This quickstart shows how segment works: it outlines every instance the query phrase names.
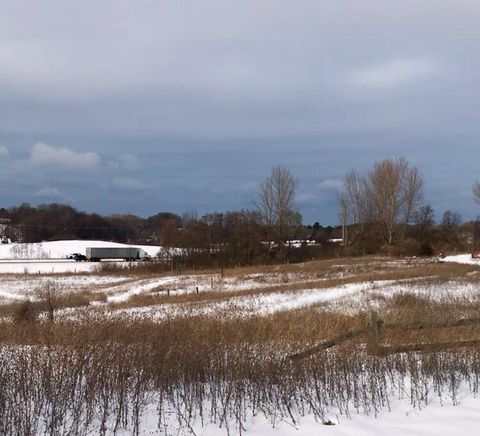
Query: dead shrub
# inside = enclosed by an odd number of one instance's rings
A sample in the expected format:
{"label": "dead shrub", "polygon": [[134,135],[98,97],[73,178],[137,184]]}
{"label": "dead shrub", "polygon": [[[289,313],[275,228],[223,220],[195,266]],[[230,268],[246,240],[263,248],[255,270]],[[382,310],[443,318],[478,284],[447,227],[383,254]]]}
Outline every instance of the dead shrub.
{"label": "dead shrub", "polygon": [[47,313],[48,319],[50,322],[54,322],[54,314],[58,307],[59,292],[59,288],[57,283],[53,281],[49,280],[36,290],[35,293],[39,302],[41,309]]}
{"label": "dead shrub", "polygon": [[414,239],[410,238],[406,238],[406,239],[399,241],[392,246],[390,252],[391,255],[398,257],[412,256],[416,256],[421,255],[421,243]]}
{"label": "dead shrub", "polygon": [[171,320],[161,323],[101,322],[38,324],[33,335],[23,324],[3,325],[8,333],[8,346],[0,348],[0,434],[111,434],[120,433],[139,434],[143,411],[157,410],[159,428],[178,433],[199,423],[212,423],[225,429],[226,434],[243,434],[244,422],[251,421],[259,412],[274,425],[280,420],[297,425],[304,415],[312,414],[321,422],[328,422],[333,407],[342,415],[362,413],[374,416],[387,407],[394,392],[408,393],[412,407],[422,407],[439,394],[448,394],[455,404],[460,383],[464,382],[476,393],[480,388],[480,351],[463,349],[450,352],[396,354],[382,358],[371,356],[352,343],[295,363],[284,357],[307,343],[356,325],[362,320],[327,312],[319,313],[311,310],[254,320],[223,322],[209,318]]}
{"label": "dead shrub", "polygon": [[405,292],[395,294],[390,301],[390,306],[395,309],[398,308],[402,309],[407,308],[416,308],[423,309],[427,307],[433,303],[426,298],[413,293]]}
{"label": "dead shrub", "polygon": [[[366,313],[342,313],[326,306],[259,317],[224,319],[219,315],[167,319],[156,323],[145,320],[131,321],[127,318],[115,320],[93,314],[72,323],[56,315],[55,322],[0,322],[0,434],[139,434],[143,410],[158,410],[159,431],[190,429],[194,423],[214,423],[230,434],[243,433],[244,423],[261,413],[274,424],[283,419],[296,425],[303,415],[310,413],[321,422],[329,422],[328,414],[334,406],[342,416],[357,412],[375,415],[388,405],[393,392],[408,393],[413,407],[422,407],[432,398],[446,393],[456,402],[459,384],[464,382],[475,393],[480,389],[480,353],[478,349],[437,350],[431,353],[408,352],[379,358],[365,353],[365,335],[293,364],[288,356],[336,336],[364,328]],[[365,261],[351,260],[278,267],[279,274],[303,272],[323,277],[345,264],[356,276],[315,282],[279,284],[270,288],[242,291],[233,295],[247,295],[253,292],[291,291],[339,285],[353,281],[415,279],[433,285],[478,271],[476,267],[416,262],[409,264],[375,258]],[[390,298],[377,291],[375,299],[380,305],[380,317],[384,322],[442,321],[469,316],[480,316],[480,301],[461,300],[433,301],[409,292],[405,291]],[[479,326],[418,331],[385,331],[382,340],[387,344],[405,344],[474,339],[480,336]],[[142,305],[173,302],[195,303],[230,297],[232,292],[204,292],[167,297],[165,293],[136,295],[127,303]],[[105,294],[90,292],[69,295],[59,292],[53,295],[56,308],[85,305],[97,298],[106,298]],[[28,310],[18,318],[29,319]],[[227,272],[236,275],[241,270],[231,270]],[[435,275],[435,279],[421,278],[427,275]],[[174,424],[166,418],[174,415]]]}
{"label": "dead shrub", "polygon": [[58,299],[57,304],[57,308],[71,308],[89,306],[91,299],[91,295],[87,292],[83,292],[81,293],[71,293],[63,296]]}
{"label": "dead shrub", "polygon": [[162,303],[164,301],[164,297],[157,294],[137,294],[130,296],[126,305],[127,307],[131,306],[136,307],[148,306]]}
{"label": "dead shrub", "polygon": [[13,306],[13,321],[16,323],[32,323],[37,321],[39,314],[40,310],[39,309],[38,304],[34,303],[30,300],[26,300]]}

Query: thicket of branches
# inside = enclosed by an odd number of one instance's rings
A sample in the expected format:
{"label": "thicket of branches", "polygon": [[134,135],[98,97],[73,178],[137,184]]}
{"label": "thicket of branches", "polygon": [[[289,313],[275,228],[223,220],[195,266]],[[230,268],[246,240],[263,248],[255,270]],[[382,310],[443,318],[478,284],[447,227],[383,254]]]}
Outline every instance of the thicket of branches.
{"label": "thicket of branches", "polygon": [[180,435],[183,428],[187,435],[193,427],[213,423],[224,428],[226,434],[238,434],[252,417],[262,415],[274,425],[280,420],[298,425],[303,415],[312,414],[321,422],[327,423],[338,414],[345,416],[356,413],[376,414],[389,408],[390,398],[399,394],[410,400],[414,407],[421,407],[447,391],[455,404],[461,383],[465,383],[474,393],[480,389],[479,350],[458,350],[453,353],[444,352],[422,354],[414,353],[389,356],[381,359],[367,355],[361,347],[352,346],[335,350],[294,363],[285,357],[314,338],[319,328],[298,318],[298,328],[268,320],[227,324],[209,319],[173,320],[160,324],[86,321],[82,324],[2,324],[2,336],[9,339],[0,349],[0,433],[5,435],[64,434],[110,434],[125,429],[131,434],[139,434],[146,409],[150,410],[148,423],[168,435],[173,428]]}

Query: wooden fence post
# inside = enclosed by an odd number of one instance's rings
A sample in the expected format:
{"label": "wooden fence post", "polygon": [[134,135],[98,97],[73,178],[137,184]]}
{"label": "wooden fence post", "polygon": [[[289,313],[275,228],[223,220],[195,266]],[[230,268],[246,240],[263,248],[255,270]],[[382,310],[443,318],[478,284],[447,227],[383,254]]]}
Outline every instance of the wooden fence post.
{"label": "wooden fence post", "polygon": [[367,349],[367,353],[373,355],[378,355],[380,350],[380,343],[381,337],[380,327],[382,323],[379,321],[377,312],[373,310],[370,310],[367,316],[367,328],[368,334]]}

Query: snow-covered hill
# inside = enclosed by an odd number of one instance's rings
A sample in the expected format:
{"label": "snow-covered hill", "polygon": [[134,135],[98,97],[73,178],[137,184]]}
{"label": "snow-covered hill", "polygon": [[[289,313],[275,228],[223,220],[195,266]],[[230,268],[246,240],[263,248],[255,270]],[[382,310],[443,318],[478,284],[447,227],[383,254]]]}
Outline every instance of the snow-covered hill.
{"label": "snow-covered hill", "polygon": [[[56,241],[28,244],[20,244],[16,243],[8,244],[0,244],[0,259],[65,259],[68,254],[75,253],[80,253],[85,254],[87,247],[124,247],[129,245],[119,243],[102,241],[65,240],[63,241]],[[158,246],[153,246],[133,245],[146,251],[152,257],[156,256],[162,247]]]}

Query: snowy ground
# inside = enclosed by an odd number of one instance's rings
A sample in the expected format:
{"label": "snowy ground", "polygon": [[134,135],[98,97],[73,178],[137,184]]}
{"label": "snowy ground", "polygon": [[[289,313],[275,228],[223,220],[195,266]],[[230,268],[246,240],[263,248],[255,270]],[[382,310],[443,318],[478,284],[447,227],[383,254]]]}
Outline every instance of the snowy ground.
{"label": "snowy ground", "polygon": [[[412,407],[407,393],[403,399],[394,398],[390,399],[390,410],[384,409],[376,416],[353,413],[350,417],[337,414],[333,409],[327,417],[334,425],[324,425],[312,416],[299,417],[297,425],[279,419],[273,427],[271,422],[261,415],[246,423],[244,435],[249,436],[314,436],[318,435],[333,436],[368,436],[377,435],[400,436],[451,436],[458,433],[464,436],[475,436],[479,435],[478,426],[478,419],[480,415],[480,399],[476,397],[464,385],[454,402],[450,396],[445,394],[430,401],[428,405],[418,408]],[[160,435],[165,433],[156,430],[157,419],[155,408],[143,416],[144,427],[140,430],[140,435]],[[227,434],[226,429],[208,423],[205,427],[198,425],[192,427],[196,435],[209,436],[223,436]],[[185,428],[183,432],[179,431],[180,435],[192,434]],[[232,423],[231,434],[237,434]],[[176,428],[174,423],[171,428]]]}
{"label": "snowy ground", "polygon": [[480,259],[475,259],[469,254],[459,254],[461,255],[457,255],[447,256],[441,260],[444,262],[450,262],[463,264],[476,265],[480,266]]}
{"label": "snowy ground", "polygon": [[0,275],[9,274],[46,274],[85,273],[94,271],[98,267],[98,263],[81,262],[77,262],[70,260],[49,260],[33,261],[27,260],[23,261],[17,260],[0,260]]}
{"label": "snowy ground", "polygon": [[[331,416],[331,420],[336,426],[323,426],[310,417],[306,417],[300,420],[300,425],[296,428],[282,422],[277,428],[272,428],[271,423],[261,420],[250,428],[247,434],[254,436],[285,436],[294,434],[298,436],[328,435],[351,436],[365,436],[374,435],[403,436],[407,435],[424,436],[450,436],[456,434],[462,434],[462,436],[478,436],[478,418],[480,414],[480,399],[476,398],[465,389],[460,395],[459,405],[453,405],[451,398],[446,397],[442,398],[442,405],[438,400],[433,402],[421,410],[413,409],[408,400],[393,400],[391,404],[391,411],[384,410],[376,417],[360,414],[354,415],[350,418]],[[217,434],[210,428],[204,435],[221,436],[220,430]]]}
{"label": "snowy ground", "polygon": [[[332,287],[307,289],[303,290],[271,292],[258,292],[243,296],[227,298],[212,301],[198,302],[176,303],[118,309],[114,309],[110,312],[110,316],[140,319],[159,320],[176,317],[212,316],[216,317],[221,316],[232,318],[270,315],[278,312],[295,310],[311,307],[326,307],[351,313],[366,310],[379,305],[379,301],[391,298],[401,293],[408,293],[424,297],[436,301],[449,300],[454,299],[471,301],[480,298],[480,289],[477,284],[464,282],[420,283],[413,281],[370,281],[344,284]],[[109,302],[127,301],[125,293],[109,298]],[[155,288],[153,283],[144,288],[136,288],[139,294],[150,288]]]}
{"label": "snowy ground", "polygon": [[[86,254],[86,247],[124,247],[128,245],[105,241],[89,241],[69,240],[67,241],[56,241],[28,244],[0,244],[0,275],[5,274],[50,274],[83,273],[95,271],[98,267],[98,263],[76,262],[65,258],[72,253]],[[134,245],[144,250],[152,257],[156,257],[163,247],[158,246],[154,246]]]}
{"label": "snowy ground", "polygon": [[[12,250],[14,245],[0,246],[0,304],[37,298],[37,291],[48,282],[54,281],[61,292],[99,292],[105,297],[86,307],[62,310],[58,313],[74,319],[80,313],[88,311],[112,317],[159,320],[167,318],[197,316],[201,315],[235,317],[264,316],[277,312],[294,310],[309,307],[319,307],[348,312],[363,310],[376,306],[400,293],[410,293],[437,301],[456,299],[471,301],[480,300],[480,270],[472,269],[462,278],[436,280],[432,277],[413,278],[398,280],[355,280],[355,267],[341,262],[320,273],[312,271],[280,272],[272,271],[234,274],[223,277],[218,274],[198,274],[146,276],[111,275],[99,274],[92,268],[96,264],[56,261],[73,252],[83,252],[87,246],[116,246],[120,244],[100,242],[61,241]],[[452,398],[438,397],[422,410],[412,407],[407,399],[394,399],[377,417],[354,414],[349,418],[332,413],[329,417],[336,426],[325,426],[308,416],[300,418],[300,424],[295,426],[285,422],[278,422],[273,429],[272,424],[260,415],[246,425],[247,435],[260,436],[285,436],[289,435],[310,436],[318,434],[351,436],[356,435],[449,435],[459,431],[465,436],[478,434],[476,424],[480,415],[480,401],[465,388],[452,405]],[[378,260],[374,270],[408,268],[413,261],[418,266],[422,261]],[[151,305],[133,304],[132,299],[139,296],[168,296],[172,297],[171,301]],[[480,261],[471,259],[470,254],[444,257],[443,262],[480,266]],[[156,419],[152,410],[152,416],[144,416],[145,427],[141,434],[163,434],[156,430]],[[226,434],[225,430],[211,424],[204,428],[195,428],[196,434],[218,436]],[[197,294],[212,294],[212,298],[176,301],[177,297],[187,297]],[[142,247],[153,256],[161,247]],[[70,275],[59,275],[58,272],[70,272]]]}
{"label": "snowy ground", "polygon": [[[473,282],[458,280],[441,282],[410,279],[398,281],[375,280],[367,281],[355,281],[355,274],[346,267],[342,270],[341,265],[332,265],[330,270],[320,274],[312,272],[272,272],[241,274],[222,277],[218,274],[170,275],[156,277],[100,275],[92,271],[89,275],[80,267],[91,264],[72,262],[55,262],[51,260],[42,263],[38,261],[32,264],[36,268],[43,266],[43,275],[22,274],[22,270],[30,266],[28,262],[5,261],[0,266],[16,267],[18,274],[5,274],[0,282],[0,304],[36,298],[37,290],[48,281],[56,282],[60,292],[80,292],[85,291],[101,293],[104,297],[91,306],[81,309],[83,311],[100,311],[115,317],[144,318],[158,320],[174,317],[209,316],[244,317],[269,315],[277,312],[319,306],[351,312],[367,309],[378,304],[382,297],[387,299],[399,293],[406,292],[436,300],[457,298],[471,300],[480,298],[480,288]],[[200,294],[206,296],[197,300],[178,302],[174,299],[157,304],[153,300],[147,303],[133,302],[132,298],[141,296],[150,297],[178,297],[186,294]],[[396,260],[379,261],[375,269],[390,268],[406,268],[409,263]],[[57,264],[63,268],[67,265],[72,267],[72,274],[66,276],[50,274]],[[465,261],[465,256],[456,256],[446,259],[447,263]],[[54,247],[57,255],[69,245],[65,242]],[[75,315],[80,309],[66,309],[65,313],[70,317]],[[480,272],[474,271],[468,274],[473,281]],[[331,279],[339,283],[332,286]]]}
{"label": "snowy ground", "polygon": [[53,279],[47,276],[32,276],[4,275],[0,282],[0,305],[14,301],[20,301],[29,299],[34,300],[37,298],[37,291],[41,289],[47,283],[51,282],[55,283],[62,292],[80,292],[86,290],[97,289],[102,289],[103,287],[124,282],[126,278],[111,276],[85,275],[57,276]]}
{"label": "snowy ground", "polygon": [[[460,393],[457,406],[452,404],[452,399],[447,396],[443,396],[442,401],[438,399],[431,402],[421,410],[412,408],[411,404],[404,400],[391,400],[391,412],[385,410],[377,417],[362,415],[354,415],[349,419],[343,419],[335,427],[322,427],[320,431],[318,425],[311,419],[301,423],[299,431],[294,435],[305,436],[311,436],[317,434],[347,436],[364,436],[377,435],[402,436],[408,435],[417,436],[450,436],[458,433],[464,436],[471,436],[478,435],[478,418],[480,414],[480,399],[476,398],[466,388]],[[251,435],[277,436],[291,435],[290,429],[283,428],[284,432],[270,433],[265,429],[258,433],[252,431]]]}
{"label": "snowy ground", "polygon": [[[85,254],[87,247],[125,247],[129,245],[105,241],[90,241],[68,240],[66,241],[56,241],[28,244],[20,244],[16,243],[8,244],[0,244],[0,259],[22,259],[26,260],[47,259],[65,259],[68,254],[77,253]],[[141,248],[147,252],[152,257],[156,256],[163,247],[157,246],[153,246],[133,245],[136,247]]]}

